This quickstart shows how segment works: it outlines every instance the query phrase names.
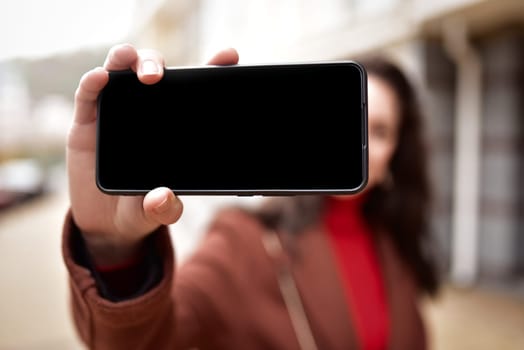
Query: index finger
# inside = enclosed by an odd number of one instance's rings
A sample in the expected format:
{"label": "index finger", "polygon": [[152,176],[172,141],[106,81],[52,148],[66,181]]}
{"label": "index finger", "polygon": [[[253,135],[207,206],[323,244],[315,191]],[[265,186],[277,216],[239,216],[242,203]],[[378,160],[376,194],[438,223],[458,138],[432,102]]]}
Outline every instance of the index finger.
{"label": "index finger", "polygon": [[98,67],[84,74],[81,78],[75,94],[75,101],[74,122],[81,124],[92,123],[96,118],[96,105],[97,97],[108,81],[108,76],[107,72],[113,70],[122,70],[129,69],[135,66],[138,58],[137,50],[131,44],[120,44],[112,47],[109,51],[104,63],[103,67]]}
{"label": "index finger", "polygon": [[74,122],[81,124],[86,124],[94,121],[96,117],[95,113],[97,97],[99,93],[103,88],[107,82],[108,78],[107,71],[100,67],[98,67],[84,74],[81,78],[75,94],[75,101]]}
{"label": "index finger", "polygon": [[130,68],[134,69],[138,58],[138,54],[136,49],[131,45],[126,43],[124,44],[119,44],[114,46],[110,49],[106,58],[103,66],[106,70],[111,71],[125,70]]}

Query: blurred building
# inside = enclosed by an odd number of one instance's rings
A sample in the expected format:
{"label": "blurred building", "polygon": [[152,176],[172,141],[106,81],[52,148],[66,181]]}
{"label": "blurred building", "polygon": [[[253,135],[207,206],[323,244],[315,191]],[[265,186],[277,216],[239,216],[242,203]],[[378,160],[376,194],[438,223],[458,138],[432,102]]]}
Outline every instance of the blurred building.
{"label": "blurred building", "polygon": [[219,48],[233,46],[239,50],[242,63],[326,59],[344,59],[379,51],[389,54],[404,67],[421,89],[423,102],[426,107],[430,143],[432,174],[436,190],[434,228],[444,267],[452,280],[460,284],[485,283],[509,286],[524,285],[524,159],[524,102],[524,5],[522,0],[454,0],[431,1],[417,0],[223,0],[219,2],[207,0],[140,0],[134,41],[140,46],[157,48],[165,54],[168,65],[202,64]]}
{"label": "blurred building", "polygon": [[20,73],[10,65],[4,63],[0,65],[0,161],[9,154],[15,153],[18,145],[26,142],[30,135],[26,132],[30,129],[30,98],[27,86]]}
{"label": "blurred building", "polygon": [[67,131],[71,122],[71,117],[73,108],[71,99],[63,95],[48,93],[35,99],[30,88],[30,82],[18,64],[8,61],[0,63],[0,163],[11,158],[24,157],[33,157],[49,153],[63,153]]}

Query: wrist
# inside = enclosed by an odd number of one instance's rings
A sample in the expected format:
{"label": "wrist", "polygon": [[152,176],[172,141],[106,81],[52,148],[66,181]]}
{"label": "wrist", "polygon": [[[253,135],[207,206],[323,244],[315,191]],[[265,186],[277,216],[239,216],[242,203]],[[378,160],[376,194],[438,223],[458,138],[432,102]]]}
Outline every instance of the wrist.
{"label": "wrist", "polygon": [[143,238],[133,240],[117,238],[98,234],[94,234],[82,233],[86,246],[95,266],[116,266],[127,263],[127,262],[135,259],[141,255],[142,249],[144,242]]}

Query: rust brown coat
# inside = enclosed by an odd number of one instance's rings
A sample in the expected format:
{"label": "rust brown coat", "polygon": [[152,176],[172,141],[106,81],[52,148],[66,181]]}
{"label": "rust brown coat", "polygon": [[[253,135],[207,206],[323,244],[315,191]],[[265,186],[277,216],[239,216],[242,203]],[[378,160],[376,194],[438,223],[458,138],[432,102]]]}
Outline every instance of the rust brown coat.
{"label": "rust brown coat", "polygon": [[[267,232],[255,218],[240,210],[233,209],[220,212],[212,222],[200,248],[181,266],[175,269],[173,249],[167,228],[160,229],[156,236],[164,261],[164,275],[161,283],[140,298],[114,303],[100,297],[90,272],[74,262],[69,244],[72,227],[71,215],[67,217],[64,227],[63,246],[64,261],[70,274],[73,318],[80,336],[90,349],[195,349],[300,349],[296,334],[277,282],[278,259],[272,259],[265,249],[261,240]],[[285,254],[282,258],[290,263],[318,349],[359,349],[358,344],[337,271],[337,267],[323,226],[296,235],[296,252],[291,255]],[[390,317],[390,350],[426,349],[426,338],[424,326],[418,306],[418,294],[412,279],[387,238],[381,238],[378,243],[379,255],[385,275]]]}

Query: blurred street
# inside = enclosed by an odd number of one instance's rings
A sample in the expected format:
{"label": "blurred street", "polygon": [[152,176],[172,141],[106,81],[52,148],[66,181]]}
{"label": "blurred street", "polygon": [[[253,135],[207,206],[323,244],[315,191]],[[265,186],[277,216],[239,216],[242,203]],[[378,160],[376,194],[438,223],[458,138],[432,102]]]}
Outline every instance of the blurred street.
{"label": "blurred street", "polygon": [[[43,196],[0,214],[0,274],[1,278],[0,299],[0,350],[12,350],[83,349],[70,322],[66,273],[60,253],[60,235],[63,216],[67,207],[67,195],[65,190]],[[473,349],[478,350],[524,350],[524,299],[498,293],[472,289],[465,290],[447,286],[437,300],[426,303],[425,308],[433,350]],[[228,198],[184,198],[186,214],[183,221],[177,223],[177,234],[173,236],[179,249],[179,259],[183,259],[191,250],[199,237],[185,235],[184,231],[198,232],[215,206],[221,204]],[[256,198],[236,198],[237,201],[256,202]],[[201,215],[194,215],[197,207]]]}

